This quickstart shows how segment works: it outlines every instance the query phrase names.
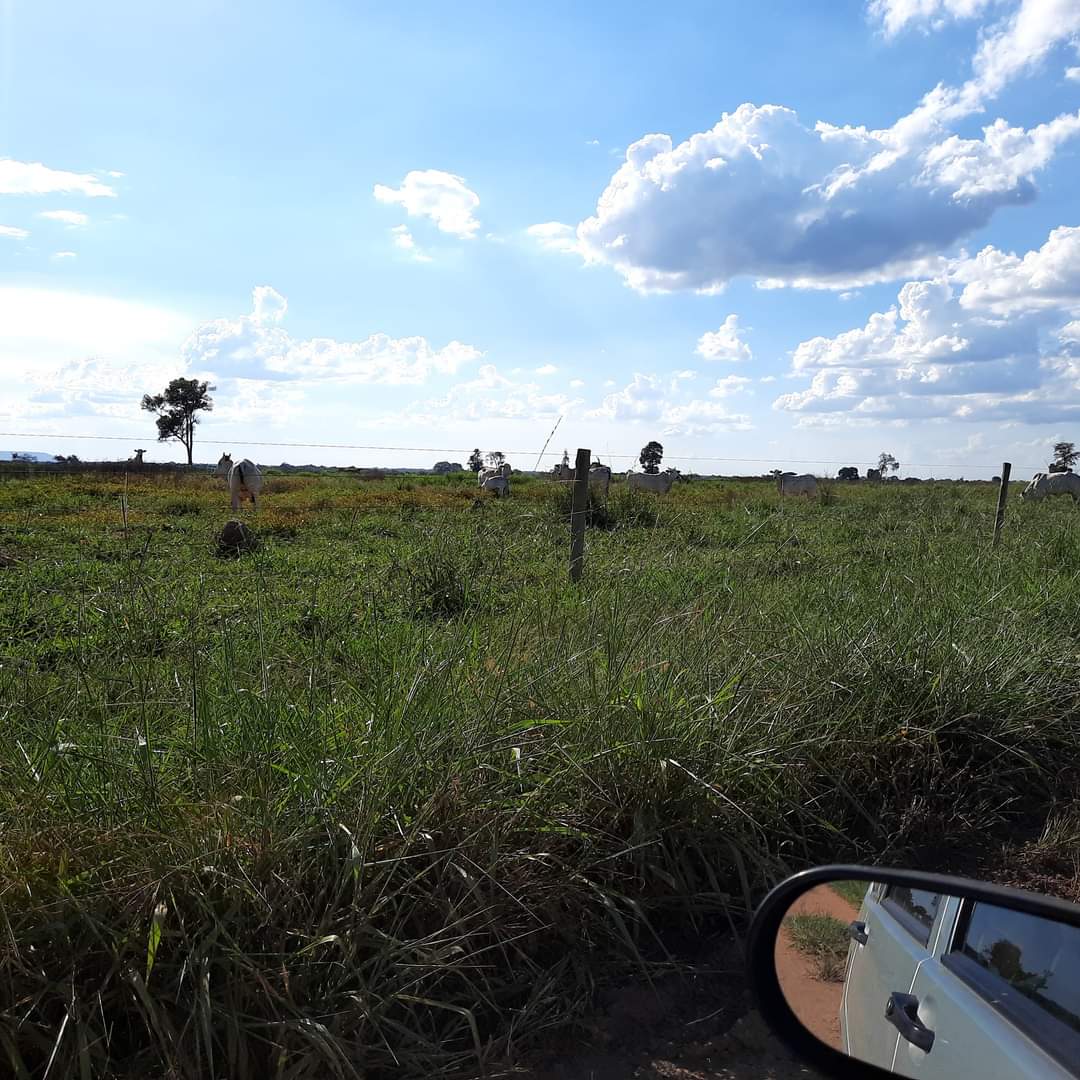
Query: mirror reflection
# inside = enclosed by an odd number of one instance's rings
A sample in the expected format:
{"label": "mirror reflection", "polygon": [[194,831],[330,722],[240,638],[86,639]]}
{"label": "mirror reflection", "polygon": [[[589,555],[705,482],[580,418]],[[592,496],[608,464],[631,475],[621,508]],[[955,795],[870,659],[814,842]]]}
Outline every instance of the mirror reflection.
{"label": "mirror reflection", "polygon": [[815,886],[797,898],[787,911],[775,947],[775,967],[784,996],[799,1021],[823,1042],[856,1059],[911,1078],[976,1076],[980,1079],[1080,1076],[1080,930],[1054,921],[979,902],[882,883],[846,880]]}

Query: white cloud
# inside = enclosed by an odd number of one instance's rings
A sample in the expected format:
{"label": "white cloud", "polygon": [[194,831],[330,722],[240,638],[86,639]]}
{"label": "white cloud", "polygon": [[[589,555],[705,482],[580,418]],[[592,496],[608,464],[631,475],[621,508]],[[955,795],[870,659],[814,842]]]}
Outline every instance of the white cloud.
{"label": "white cloud", "polygon": [[744,331],[739,326],[738,316],[730,313],[717,331],[707,332],[699,339],[696,350],[697,354],[709,360],[733,362],[748,361],[753,357],[750,347],[742,338]]}
{"label": "white cloud", "polygon": [[[635,373],[631,382],[622,389],[607,395],[599,407],[586,414],[589,418],[628,422],[645,422],[657,424],[664,434],[696,435],[719,430],[744,430],[751,427],[748,416],[730,413],[718,400],[687,399],[681,389],[681,381],[677,376],[669,380],[656,375]],[[738,388],[721,380],[710,394],[715,397],[722,397]],[[748,381],[733,377],[741,383]]]}
{"label": "white cloud", "polygon": [[999,0],[871,0],[868,6],[868,12],[871,17],[881,21],[883,32],[888,36],[894,36],[912,23],[924,30],[940,28],[949,19],[965,19],[974,17]]}
{"label": "white cloud", "polygon": [[557,373],[558,368],[555,364],[548,363],[534,369],[536,374],[543,377],[551,376]]}
{"label": "white cloud", "polygon": [[89,216],[83,212],[66,209],[40,212],[37,216],[44,219],[57,221],[73,228],[85,226],[89,221]]}
{"label": "white cloud", "polygon": [[1020,257],[989,247],[972,257],[954,259],[947,273],[930,280],[908,282],[899,290],[897,306],[871,315],[865,325],[831,337],[819,337],[802,342],[793,352],[792,373],[812,377],[808,388],[780,396],[773,406],[806,417],[825,413],[852,419],[954,418],[1046,423],[1080,416],[1080,351],[1073,330],[1080,315],[1080,228],[1053,229],[1043,246]]}
{"label": "white cloud", "polygon": [[231,319],[217,319],[199,326],[184,343],[182,354],[188,366],[220,375],[260,379],[318,379],[344,383],[419,384],[436,375],[454,374],[465,365],[476,362],[482,355],[478,349],[454,340],[441,348],[433,348],[424,337],[394,338],[378,333],[360,341],[340,341],[328,338],[293,338],[282,325],[287,309],[286,299],[267,285],[255,288],[252,313]]}
{"label": "white cloud", "polygon": [[76,253],[72,251],[68,251],[59,251],[54,253],[50,258],[54,260],[62,260],[73,259],[77,257]]}
{"label": "white cloud", "polygon": [[776,381],[776,375],[771,375],[760,376],[759,382],[767,384],[768,383],[772,383]]}
{"label": "white cloud", "polygon": [[431,257],[420,250],[414,238],[406,225],[398,225],[391,229],[394,245],[400,249],[408,252],[415,261],[424,262],[432,262]]}
{"label": "white cloud", "polygon": [[72,193],[92,197],[115,197],[116,193],[112,188],[91,174],[82,174],[49,168],[41,163],[23,162],[11,159],[0,159],[0,195],[41,195],[53,193]]}
{"label": "white cloud", "polygon": [[[827,124],[804,125],[792,110],[776,105],[743,104],[712,127],[676,144],[668,134],[650,133],[633,143],[599,199],[594,215],[579,224],[575,236],[558,235],[559,250],[579,250],[586,260],[612,265],[633,288],[643,291],[695,290],[715,293],[736,276],[751,276],[765,284],[847,288],[931,272],[929,261],[987,223],[999,208],[1030,202],[1036,195],[1034,176],[1048,165],[1064,142],[1080,135],[1080,113],[1067,113],[1026,130],[999,119],[985,127],[981,138],[963,138],[950,129],[959,121],[980,112],[1010,81],[1034,68],[1056,46],[1080,36],[1080,5],[1073,0],[1022,0],[1009,16],[985,30],[972,62],[972,78],[958,87],[938,85],[908,114],[882,130]],[[977,14],[986,4],[914,2],[875,5],[876,14],[898,28],[925,13]]]}
{"label": "white cloud", "polygon": [[564,223],[552,221],[529,226],[526,231],[543,249],[568,254],[581,254],[581,249],[573,227]]}
{"label": "white cloud", "polygon": [[444,423],[448,421],[504,420],[548,420],[571,412],[581,404],[581,400],[558,392],[545,392],[537,382],[524,382],[502,375],[493,364],[480,366],[476,378],[453,385],[444,396],[421,402],[398,417],[388,418],[387,423],[407,422],[426,424]]}
{"label": "white cloud", "polygon": [[1080,66],[1075,66],[1065,69],[1065,76],[1067,80],[1080,82]]}
{"label": "white cloud", "polygon": [[585,381],[579,378],[574,378],[576,379],[571,379],[568,385],[572,388],[576,389],[581,388],[585,386]]}
{"label": "white cloud", "polygon": [[479,197],[467,187],[464,178],[439,170],[428,169],[409,171],[398,189],[379,184],[374,185],[374,197],[381,202],[401,205],[410,216],[422,216],[431,219],[440,231],[463,238],[472,238],[481,224],[472,216],[480,201]]}
{"label": "white cloud", "polygon": [[15,239],[24,239],[30,235],[29,231],[20,227],[4,225],[0,225],[0,237]]}
{"label": "white cloud", "polygon": [[5,374],[5,409],[15,417],[58,418],[71,415],[136,418],[141,393],[158,389],[179,373],[178,349],[191,325],[190,318],[176,311],[109,297],[52,289],[0,286],[0,368]]}
{"label": "white cloud", "polygon": [[718,379],[709,393],[710,397],[722,398],[729,397],[742,392],[754,381],[749,377],[730,375]]}

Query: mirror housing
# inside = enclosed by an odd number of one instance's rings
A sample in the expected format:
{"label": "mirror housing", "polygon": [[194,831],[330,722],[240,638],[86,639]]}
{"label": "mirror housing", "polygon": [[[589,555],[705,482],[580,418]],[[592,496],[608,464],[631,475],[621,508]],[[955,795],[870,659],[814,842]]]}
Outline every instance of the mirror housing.
{"label": "mirror housing", "polygon": [[[784,880],[769,893],[757,909],[750,928],[746,954],[747,978],[763,1019],[790,1050],[828,1076],[860,1078],[902,1075],[847,1055],[823,1042],[798,1019],[783,991],[777,970],[775,951],[781,928],[794,903],[815,887],[843,881],[896,886],[978,902],[1080,929],[1080,907],[1062,900],[966,878],[926,872],[837,864],[804,871]],[[902,993],[888,1003],[902,1020],[904,1010],[912,1007]],[[866,932],[862,923],[853,922],[848,930],[855,942]],[[933,1036],[916,1031],[912,1041],[926,1044]]]}

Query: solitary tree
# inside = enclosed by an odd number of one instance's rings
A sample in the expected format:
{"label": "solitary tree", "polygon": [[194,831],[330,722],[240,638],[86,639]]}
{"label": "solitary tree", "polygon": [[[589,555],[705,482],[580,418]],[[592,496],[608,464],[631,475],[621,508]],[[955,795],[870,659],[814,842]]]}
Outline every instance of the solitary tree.
{"label": "solitary tree", "polygon": [[468,459],[467,464],[468,470],[478,474],[483,467],[483,456],[480,448],[474,448]]}
{"label": "solitary tree", "polygon": [[642,466],[645,473],[652,474],[658,473],[664,450],[659,442],[652,440],[640,451],[639,462]]}
{"label": "solitary tree", "polygon": [[145,410],[156,414],[159,442],[175,439],[185,447],[189,466],[193,461],[194,430],[199,420],[196,414],[201,411],[211,411],[214,403],[208,392],[216,389],[205,381],[201,382],[194,379],[177,378],[170,382],[163,393],[155,395],[144,395],[141,406]]}
{"label": "solitary tree", "polygon": [[857,467],[843,467],[839,469],[838,478],[843,481],[853,481],[858,480],[859,472]]}
{"label": "solitary tree", "polygon": [[890,453],[884,451],[879,455],[878,464],[878,469],[883,479],[889,471],[895,472],[899,470],[900,464],[894,456]]}
{"label": "solitary tree", "polygon": [[1059,442],[1054,445],[1054,464],[1059,467],[1057,471],[1067,472],[1071,470],[1073,465],[1080,457],[1080,453],[1075,448],[1074,443],[1070,442]]}
{"label": "solitary tree", "polygon": [[486,459],[490,468],[497,469],[502,466],[505,461],[505,454],[500,451],[491,451],[486,454]]}

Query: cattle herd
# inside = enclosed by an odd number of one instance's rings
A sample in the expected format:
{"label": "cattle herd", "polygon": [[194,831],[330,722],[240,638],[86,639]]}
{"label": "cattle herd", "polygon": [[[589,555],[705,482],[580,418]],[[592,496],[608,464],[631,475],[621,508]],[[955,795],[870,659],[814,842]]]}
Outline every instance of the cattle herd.
{"label": "cattle herd", "polygon": [[[234,462],[230,454],[224,452],[217,465],[214,476],[225,479],[234,511],[238,510],[242,499],[249,498],[254,509],[262,487],[262,475],[257,466],[247,458]],[[1073,472],[1052,471],[1037,473],[1023,490],[1021,499],[1037,501],[1049,496],[1068,495],[1080,503],[1080,477]],[[627,489],[665,496],[680,476],[678,469],[670,468],[662,473],[626,472]],[[496,467],[481,469],[478,474],[478,485],[481,490],[491,492],[496,498],[510,495],[511,466],[505,462]],[[817,478],[811,474],[797,474],[786,472],[776,476],[777,488],[781,495],[816,497],[818,489]],[[611,467],[593,462],[588,479],[590,493],[600,501],[606,501],[612,478]],[[550,477],[557,482],[570,482],[575,479],[574,468],[565,461],[553,467]],[[868,479],[879,479],[881,474],[876,470],[868,470]],[[137,451],[137,459],[141,463],[142,451]]]}

